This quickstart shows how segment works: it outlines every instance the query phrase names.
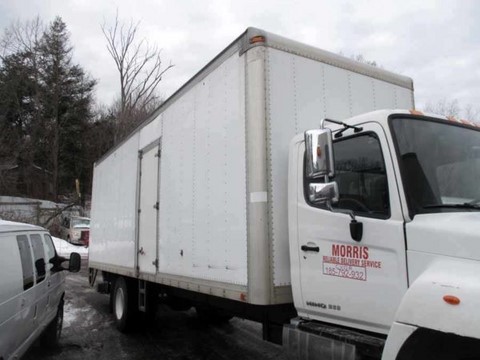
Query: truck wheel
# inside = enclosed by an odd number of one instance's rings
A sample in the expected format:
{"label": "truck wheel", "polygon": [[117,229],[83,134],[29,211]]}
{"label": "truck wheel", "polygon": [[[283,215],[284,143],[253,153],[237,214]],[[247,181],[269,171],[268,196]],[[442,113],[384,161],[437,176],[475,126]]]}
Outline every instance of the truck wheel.
{"label": "truck wheel", "polygon": [[114,290],[113,294],[113,312],[117,329],[123,332],[127,332],[132,329],[132,324],[133,326],[135,316],[137,312],[136,310],[135,293],[132,288],[128,286],[126,280],[122,277],[118,277],[115,282]]}
{"label": "truck wheel", "polygon": [[47,327],[41,339],[41,344],[47,348],[51,349],[57,347],[59,344],[59,340],[61,335],[63,324],[64,303],[63,299],[62,299],[57,309],[57,313],[55,317],[52,321]]}

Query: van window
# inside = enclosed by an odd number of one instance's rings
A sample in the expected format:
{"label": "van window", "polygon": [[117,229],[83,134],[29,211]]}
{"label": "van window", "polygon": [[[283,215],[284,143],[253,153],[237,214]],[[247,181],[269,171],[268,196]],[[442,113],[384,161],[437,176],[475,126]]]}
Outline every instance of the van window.
{"label": "van window", "polygon": [[46,256],[46,269],[50,272],[53,266],[54,265],[50,262],[55,258],[55,248],[52,239],[49,235],[45,234],[44,237],[44,241]]}
{"label": "van window", "polygon": [[33,250],[35,268],[36,278],[36,282],[37,284],[44,280],[46,275],[45,256],[42,239],[39,234],[30,235],[31,242]]}
{"label": "van window", "polygon": [[24,291],[32,287],[34,282],[33,267],[32,258],[29,241],[27,235],[17,235],[17,242],[20,254],[22,266],[23,280],[23,285]]}

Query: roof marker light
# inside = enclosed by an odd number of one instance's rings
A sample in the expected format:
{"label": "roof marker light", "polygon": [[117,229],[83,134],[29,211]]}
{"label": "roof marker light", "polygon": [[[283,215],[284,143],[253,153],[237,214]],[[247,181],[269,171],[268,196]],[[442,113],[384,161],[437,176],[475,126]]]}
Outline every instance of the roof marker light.
{"label": "roof marker light", "polygon": [[423,112],[413,109],[409,110],[412,115],[424,115]]}
{"label": "roof marker light", "polygon": [[265,38],[264,36],[258,35],[259,36],[254,36],[251,38],[250,39],[250,44],[260,43],[265,42]]}

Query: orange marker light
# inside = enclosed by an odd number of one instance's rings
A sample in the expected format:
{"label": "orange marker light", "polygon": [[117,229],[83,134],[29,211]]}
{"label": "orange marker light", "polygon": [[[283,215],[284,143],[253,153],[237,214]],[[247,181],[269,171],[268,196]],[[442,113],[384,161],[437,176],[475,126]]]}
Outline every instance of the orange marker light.
{"label": "orange marker light", "polygon": [[424,115],[423,112],[413,109],[411,109],[410,112],[412,115]]}
{"label": "orange marker light", "polygon": [[320,147],[317,147],[317,155],[318,157],[322,157],[322,151]]}
{"label": "orange marker light", "polygon": [[447,303],[451,305],[456,305],[460,304],[460,299],[458,297],[451,295],[445,295],[444,297],[443,295],[443,300]]}
{"label": "orange marker light", "polygon": [[255,36],[251,38],[250,39],[250,44],[258,43],[263,42],[265,42],[265,38],[266,37],[258,35],[260,36]]}

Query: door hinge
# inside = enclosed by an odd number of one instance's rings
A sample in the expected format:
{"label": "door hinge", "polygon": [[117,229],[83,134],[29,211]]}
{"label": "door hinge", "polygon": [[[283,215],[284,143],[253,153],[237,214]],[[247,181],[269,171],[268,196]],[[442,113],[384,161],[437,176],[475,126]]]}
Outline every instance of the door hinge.
{"label": "door hinge", "polygon": [[152,206],[157,210],[159,210],[159,202],[158,201]]}
{"label": "door hinge", "polygon": [[159,149],[155,155],[155,157],[161,157],[161,150]]}
{"label": "door hinge", "polygon": [[153,264],[158,270],[158,266],[159,262],[158,258],[156,259],[152,262],[152,266]]}

